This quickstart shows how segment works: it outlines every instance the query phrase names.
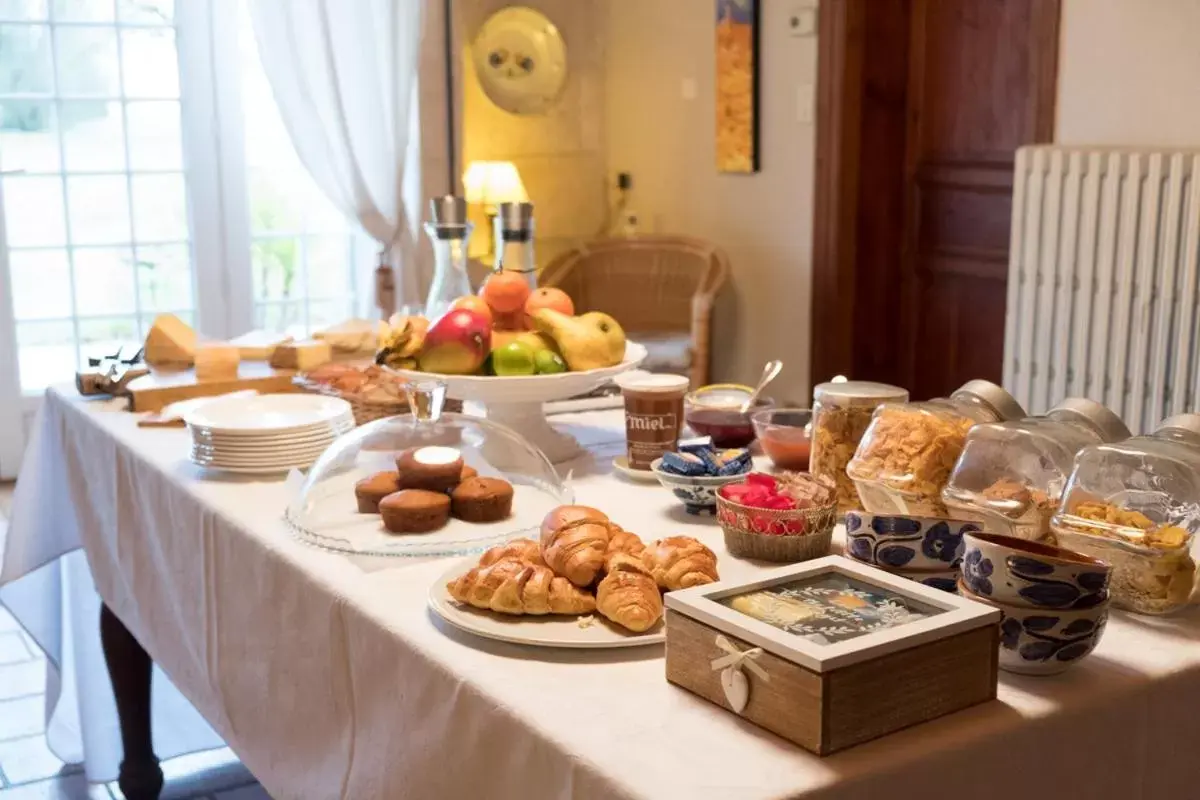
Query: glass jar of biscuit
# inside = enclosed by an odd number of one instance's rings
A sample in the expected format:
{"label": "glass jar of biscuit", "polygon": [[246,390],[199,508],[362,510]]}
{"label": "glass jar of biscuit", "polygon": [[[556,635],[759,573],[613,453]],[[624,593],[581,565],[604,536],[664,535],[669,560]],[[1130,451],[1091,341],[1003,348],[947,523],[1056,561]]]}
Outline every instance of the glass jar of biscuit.
{"label": "glass jar of biscuit", "polygon": [[1194,595],[1196,587],[1196,534],[1200,529],[1200,414],[1182,414],[1165,420],[1152,435],[1135,437],[1122,442],[1093,445],[1080,451],[1058,510],[1051,520],[1051,530],[1061,546],[1108,561],[1113,567],[1109,591],[1113,605],[1143,614],[1166,614],[1184,607]]}
{"label": "glass jar of biscuit", "polygon": [[1044,415],[1006,422],[977,424],[968,432],[965,445],[941,496],[951,516],[983,523],[988,530],[1030,540],[1040,540],[1048,533],[1050,517],[1055,513],[1072,470],[1076,454],[1086,446],[1130,438],[1130,432],[1118,416],[1103,405],[1084,398],[1067,398]]}
{"label": "glass jar of biscuit", "polygon": [[908,401],[908,392],[902,388],[885,384],[862,381],[835,381],[820,384],[814,388],[811,453],[809,470],[812,474],[825,476],[835,481],[839,514],[852,510],[862,510],[862,505],[853,482],[846,473],[846,468],[871,420],[874,410],[884,402],[903,403]]}
{"label": "glass jar of biscuit", "polygon": [[949,516],[940,495],[963,449],[969,429],[979,422],[995,422],[1025,417],[1025,412],[1013,397],[1001,387],[984,380],[971,380],[948,397],[913,403],[884,403],[877,408],[847,469],[847,475],[854,481],[864,508],[871,513],[935,517]]}

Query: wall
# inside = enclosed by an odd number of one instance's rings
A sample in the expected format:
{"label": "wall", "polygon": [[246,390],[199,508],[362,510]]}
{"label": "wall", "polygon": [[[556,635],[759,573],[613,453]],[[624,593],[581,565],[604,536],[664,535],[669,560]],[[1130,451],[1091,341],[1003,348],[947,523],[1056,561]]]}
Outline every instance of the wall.
{"label": "wall", "polygon": [[776,0],[762,0],[760,91],[760,173],[753,175],[721,175],[715,171],[714,96],[714,3],[703,0],[606,0],[608,36],[606,69],[607,157],[609,172],[630,171],[634,177],[634,209],[654,232],[688,234],[712,240],[726,249],[733,263],[734,278],[717,310],[714,335],[714,377],[722,381],[755,382],[765,361],[778,356],[786,365],[770,394],[805,404],[810,399],[809,362],[814,135],[812,98],[816,75],[816,38],[791,36],[785,23],[792,7]]}
{"label": "wall", "polygon": [[1073,144],[1116,144],[1187,147],[1200,147],[1200,103],[1194,102],[1197,95],[1196,80],[1200,73],[1200,0],[1062,0],[1056,142]]}
{"label": "wall", "polygon": [[[462,135],[461,170],[472,160],[506,160],[515,162],[535,209],[537,257],[540,265],[560,251],[595,236],[604,226],[607,206],[604,134],[604,2],[581,2],[577,0],[524,0],[521,4],[541,10],[557,25],[568,47],[569,77],[560,102],[545,116],[517,116],[497,108],[483,93],[471,63],[468,46],[478,28],[492,12],[511,4],[508,0],[454,0],[454,33],[457,44]],[[478,230],[473,239],[473,253],[486,239],[486,234]],[[477,226],[483,222],[481,215],[475,219]]]}

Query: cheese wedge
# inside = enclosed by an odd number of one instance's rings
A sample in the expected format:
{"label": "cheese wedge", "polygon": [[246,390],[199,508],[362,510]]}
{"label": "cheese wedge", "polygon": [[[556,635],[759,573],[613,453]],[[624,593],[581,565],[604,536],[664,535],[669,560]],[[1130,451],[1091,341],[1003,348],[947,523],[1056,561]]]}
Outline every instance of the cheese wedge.
{"label": "cheese wedge", "polygon": [[275,368],[307,371],[330,362],[333,358],[332,347],[328,342],[320,341],[300,341],[282,344],[276,347],[270,358],[270,365]]}
{"label": "cheese wedge", "polygon": [[237,348],[242,361],[268,361],[275,348],[281,344],[292,342],[294,337],[286,334],[276,333],[260,330],[253,330],[233,339],[229,343]]}
{"label": "cheese wedge", "polygon": [[238,377],[240,359],[238,348],[229,343],[217,342],[207,342],[197,345],[195,353],[195,373],[197,382],[205,382],[233,380]]}
{"label": "cheese wedge", "polygon": [[163,314],[156,317],[145,341],[144,361],[151,366],[166,366],[182,368],[190,366],[194,363],[196,348],[196,332],[176,316],[169,314]]}

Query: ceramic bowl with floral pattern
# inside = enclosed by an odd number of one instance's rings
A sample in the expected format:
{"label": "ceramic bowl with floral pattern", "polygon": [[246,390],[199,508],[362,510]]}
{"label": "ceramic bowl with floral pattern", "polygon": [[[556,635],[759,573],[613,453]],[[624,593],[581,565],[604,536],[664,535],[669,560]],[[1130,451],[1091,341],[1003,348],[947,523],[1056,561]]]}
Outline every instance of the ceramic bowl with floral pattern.
{"label": "ceramic bowl with floral pattern", "polygon": [[1001,603],[1030,608],[1057,609],[1085,609],[1107,603],[1111,567],[1106,562],[1062,548],[998,534],[972,532],[964,535],[964,554],[961,569],[963,581],[972,593]]}
{"label": "ceramic bowl with floral pattern", "polygon": [[[885,571],[923,584],[930,587],[953,593],[957,593],[957,585],[960,578],[960,572],[957,567],[941,570],[911,570],[900,568],[883,567],[878,564],[872,565]],[[857,558],[847,551],[845,554],[852,560],[864,564],[870,563]]]}
{"label": "ceramic bowl with floral pattern", "polygon": [[959,583],[959,595],[998,608],[1003,614],[1000,625],[999,667],[1010,672],[1031,675],[1051,675],[1061,673],[1091,653],[1098,644],[1107,623],[1109,607],[1107,599],[1093,607],[1074,610],[1029,608],[1002,603],[971,593],[963,581]]}
{"label": "ceramic bowl with floral pattern", "polygon": [[982,530],[976,522],[961,520],[848,511],[845,518],[846,540],[846,552],[860,561],[878,566],[890,571],[901,570],[943,571],[955,568],[963,555],[963,534]]}
{"label": "ceramic bowl with floral pattern", "polygon": [[715,515],[717,502],[716,493],[721,487],[731,483],[743,481],[752,467],[748,462],[743,472],[737,474],[714,476],[708,475],[694,476],[678,475],[661,469],[661,458],[651,462],[651,470],[662,486],[671,490],[675,497],[683,502],[687,513],[697,515]]}

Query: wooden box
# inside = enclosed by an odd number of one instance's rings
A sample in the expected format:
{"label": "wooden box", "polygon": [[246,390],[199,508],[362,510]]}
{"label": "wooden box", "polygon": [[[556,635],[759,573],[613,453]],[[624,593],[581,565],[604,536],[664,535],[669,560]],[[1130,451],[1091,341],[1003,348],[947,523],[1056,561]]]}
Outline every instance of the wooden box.
{"label": "wooden box", "polygon": [[773,570],[753,582],[721,582],[666,594],[666,679],[738,714],[750,721],[822,756],[996,697],[999,611],[995,609],[835,555]]}

